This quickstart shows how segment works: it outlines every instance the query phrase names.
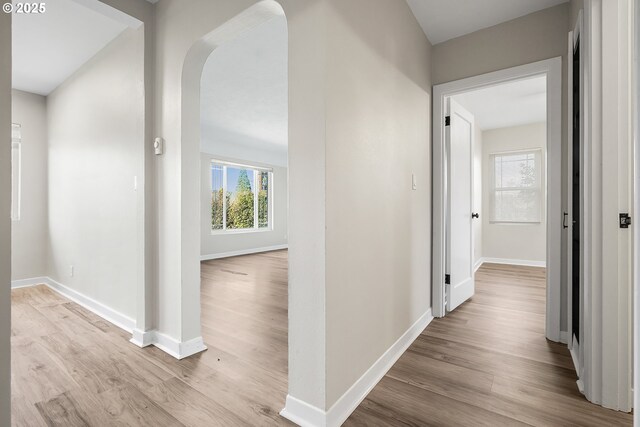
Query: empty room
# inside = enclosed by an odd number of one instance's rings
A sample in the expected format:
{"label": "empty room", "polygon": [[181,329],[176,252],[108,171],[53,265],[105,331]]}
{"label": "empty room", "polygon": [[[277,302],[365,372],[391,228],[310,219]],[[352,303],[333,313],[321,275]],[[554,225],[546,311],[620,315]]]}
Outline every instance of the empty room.
{"label": "empty room", "polygon": [[201,302],[202,334],[208,349],[201,357],[203,363],[210,359],[214,365],[242,366],[242,370],[226,377],[226,387],[242,389],[247,403],[263,400],[265,407],[264,413],[247,418],[246,422],[253,424],[272,422],[284,404],[287,382],[288,338],[287,328],[288,282],[287,220],[288,208],[287,140],[288,136],[287,23],[284,14],[250,28],[213,50],[205,62],[201,80],[201,234]]}

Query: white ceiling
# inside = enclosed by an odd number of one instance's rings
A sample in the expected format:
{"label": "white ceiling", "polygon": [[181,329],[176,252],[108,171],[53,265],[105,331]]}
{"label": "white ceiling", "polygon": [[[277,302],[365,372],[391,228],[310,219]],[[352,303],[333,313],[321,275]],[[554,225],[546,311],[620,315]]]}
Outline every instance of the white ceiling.
{"label": "white ceiling", "polygon": [[46,96],[62,83],[98,52],[131,24],[133,19],[124,17],[110,8],[93,0],[47,0],[46,5],[46,12],[42,14],[14,14],[12,24],[12,84],[13,88]]}
{"label": "white ceiling", "polygon": [[286,162],[288,135],[288,74],[287,69],[288,47],[286,17],[279,16],[246,32],[239,37],[223,44],[212,53],[204,67],[201,84],[201,106],[202,150],[216,155],[216,145],[241,145],[245,148],[282,153]]}
{"label": "white ceiling", "polygon": [[476,124],[483,130],[501,128],[542,122],[546,121],[546,77],[542,76],[503,84],[457,95],[452,98],[474,115]]}
{"label": "white ceiling", "polygon": [[422,0],[406,0],[431,43],[436,44],[504,22],[569,1],[566,0]]}

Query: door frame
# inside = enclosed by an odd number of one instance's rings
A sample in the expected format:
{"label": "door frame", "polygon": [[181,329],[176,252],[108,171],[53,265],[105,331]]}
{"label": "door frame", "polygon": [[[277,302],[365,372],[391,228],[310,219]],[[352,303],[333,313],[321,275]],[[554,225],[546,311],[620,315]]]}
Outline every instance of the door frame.
{"label": "door frame", "polygon": [[585,234],[584,230],[585,202],[589,196],[586,190],[586,170],[588,163],[584,129],[586,121],[584,112],[588,109],[585,93],[585,42],[583,38],[583,11],[580,10],[577,17],[574,28],[568,35],[567,68],[567,156],[566,160],[567,192],[567,202],[566,211],[568,218],[566,232],[567,236],[566,253],[567,309],[567,342],[578,378],[577,384],[580,390],[584,391],[584,384],[582,379],[583,371],[583,357],[581,344],[584,334],[584,298],[581,298],[580,323],[580,335],[578,341],[574,341],[572,312],[573,308],[572,265],[573,251],[572,237],[573,225],[570,219],[573,218],[572,198],[573,194],[573,126],[572,122],[573,112],[573,58],[576,42],[580,41],[580,70],[581,75],[580,88],[581,109],[580,114],[580,140],[582,148],[580,163],[580,181],[582,190],[581,201],[582,215],[580,219],[580,240],[581,244],[580,253],[580,284],[584,297],[584,279],[588,273],[585,267]]}
{"label": "door frame", "polygon": [[547,280],[546,315],[546,337],[552,341],[560,342],[561,294],[561,254],[562,212],[561,186],[550,186],[548,182],[561,182],[562,176],[562,57],[549,59],[433,86],[433,212],[432,265],[432,310],[434,317],[444,317],[446,313],[445,302],[445,267],[446,169],[447,161],[445,147],[445,101],[448,97],[472,90],[489,87],[508,82],[545,75],[547,79],[547,143],[546,147],[547,181],[547,225],[546,258]]}

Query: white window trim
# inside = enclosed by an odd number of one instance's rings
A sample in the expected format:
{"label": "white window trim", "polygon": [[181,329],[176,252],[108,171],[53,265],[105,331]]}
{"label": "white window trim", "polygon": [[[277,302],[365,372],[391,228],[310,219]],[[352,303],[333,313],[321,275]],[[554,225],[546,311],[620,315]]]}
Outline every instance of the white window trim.
{"label": "white window trim", "polygon": [[256,172],[269,172],[268,204],[267,208],[268,212],[268,223],[267,227],[259,228],[258,214],[258,174],[254,172],[253,177],[254,199],[254,227],[245,229],[226,229],[227,217],[227,208],[226,197],[223,197],[223,229],[219,230],[210,229],[211,235],[226,235],[269,232],[273,230],[273,200],[274,174],[272,168],[261,166],[211,159],[209,171],[209,194],[213,194],[212,179],[212,169],[213,165],[219,165],[223,167],[223,195],[227,192],[227,167],[247,169]]}
{"label": "white window trim", "polygon": [[[543,194],[542,177],[544,173],[543,166],[542,148],[530,148],[528,149],[523,149],[495,152],[489,154],[491,173],[489,197],[489,223],[500,225],[533,225],[542,223],[543,213]],[[501,188],[500,191],[529,190],[533,190],[537,191],[537,196],[539,200],[538,207],[540,212],[538,214],[539,220],[526,221],[522,220],[518,221],[514,220],[495,220],[495,194],[497,190],[495,180],[495,157],[500,156],[505,156],[523,154],[530,154],[534,154],[537,162],[536,166],[537,182],[537,187],[509,187]]]}

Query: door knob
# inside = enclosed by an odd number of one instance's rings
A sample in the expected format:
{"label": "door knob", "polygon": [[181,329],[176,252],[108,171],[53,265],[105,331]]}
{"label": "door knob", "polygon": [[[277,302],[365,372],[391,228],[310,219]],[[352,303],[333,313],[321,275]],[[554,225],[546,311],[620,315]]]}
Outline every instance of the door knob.
{"label": "door knob", "polygon": [[472,213],[472,218],[479,218],[479,213]]}

